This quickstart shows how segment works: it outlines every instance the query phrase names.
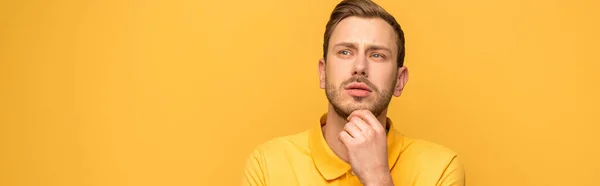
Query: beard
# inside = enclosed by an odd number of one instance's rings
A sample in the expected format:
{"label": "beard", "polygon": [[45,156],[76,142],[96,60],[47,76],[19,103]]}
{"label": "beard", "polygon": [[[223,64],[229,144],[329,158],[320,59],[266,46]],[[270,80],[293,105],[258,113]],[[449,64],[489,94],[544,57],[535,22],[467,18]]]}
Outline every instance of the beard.
{"label": "beard", "polygon": [[[356,110],[369,110],[374,116],[378,117],[388,106],[390,102],[392,95],[392,90],[396,83],[396,78],[388,89],[383,89],[379,90],[377,86],[376,86],[363,76],[354,76],[349,79],[341,83],[339,87],[326,81],[326,91],[326,95],[330,103],[333,107],[335,112],[341,117],[345,119],[353,112]],[[349,84],[354,82],[365,83],[373,92],[367,97],[358,97],[350,96],[350,100],[344,100],[340,93],[344,91],[344,87]],[[367,100],[370,96],[372,100],[368,101]]]}

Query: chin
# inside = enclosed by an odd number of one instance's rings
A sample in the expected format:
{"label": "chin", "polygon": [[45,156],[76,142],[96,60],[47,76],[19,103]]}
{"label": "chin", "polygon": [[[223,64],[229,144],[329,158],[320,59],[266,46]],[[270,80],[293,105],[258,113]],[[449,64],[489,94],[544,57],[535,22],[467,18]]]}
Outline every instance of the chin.
{"label": "chin", "polygon": [[347,101],[345,105],[344,103],[344,110],[351,112],[355,111],[356,110],[371,110],[371,107],[369,103],[362,102],[350,101],[348,103]]}

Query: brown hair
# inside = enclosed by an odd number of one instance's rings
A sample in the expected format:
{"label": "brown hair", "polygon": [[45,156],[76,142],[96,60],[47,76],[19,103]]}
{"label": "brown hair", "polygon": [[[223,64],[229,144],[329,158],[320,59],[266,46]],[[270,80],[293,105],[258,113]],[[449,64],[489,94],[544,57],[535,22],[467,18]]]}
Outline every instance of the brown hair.
{"label": "brown hair", "polygon": [[392,26],[398,38],[397,42],[398,50],[397,67],[399,68],[403,66],[404,59],[405,55],[405,43],[404,34],[400,26],[392,15],[387,12],[387,11],[377,4],[369,0],[342,0],[334,9],[326,26],[324,35],[323,52],[323,58],[326,59],[328,51],[329,40],[334,29],[340,21],[348,17],[355,16],[365,18],[380,18],[382,19]]}

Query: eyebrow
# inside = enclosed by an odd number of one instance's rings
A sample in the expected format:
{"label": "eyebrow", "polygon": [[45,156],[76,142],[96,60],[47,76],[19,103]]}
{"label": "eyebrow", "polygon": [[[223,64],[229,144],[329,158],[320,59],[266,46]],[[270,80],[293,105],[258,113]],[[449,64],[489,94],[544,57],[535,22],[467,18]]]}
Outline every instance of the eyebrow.
{"label": "eyebrow", "polygon": [[[366,49],[367,51],[372,50],[384,50],[390,53],[392,53],[390,49],[388,47],[380,45],[367,45]],[[339,43],[338,43],[333,46],[334,48],[340,46],[349,47],[347,48],[356,49],[354,50],[358,49],[357,45],[355,43],[347,42],[341,42]]]}

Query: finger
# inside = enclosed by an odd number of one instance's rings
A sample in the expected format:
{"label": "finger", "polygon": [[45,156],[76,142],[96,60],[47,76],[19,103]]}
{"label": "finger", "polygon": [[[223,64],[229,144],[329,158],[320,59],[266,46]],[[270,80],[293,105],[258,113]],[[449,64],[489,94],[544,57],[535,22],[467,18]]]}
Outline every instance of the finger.
{"label": "finger", "polygon": [[360,129],[357,127],[355,123],[351,122],[350,122],[345,125],[344,129],[351,137],[356,138],[360,138],[362,137],[362,133]]}
{"label": "finger", "polygon": [[370,111],[366,110],[356,110],[350,114],[349,118],[355,117],[359,117],[360,118],[372,127],[377,131],[385,130],[383,128],[383,126],[379,121]]}
{"label": "finger", "polygon": [[358,128],[362,131],[364,132],[365,131],[371,129],[371,126],[365,122],[365,121],[358,117],[352,117],[350,121],[350,122],[354,123],[357,127]]}
{"label": "finger", "polygon": [[347,131],[341,131],[339,135],[338,134],[338,138],[343,144],[347,144],[352,140],[353,140],[351,136],[350,135]]}

